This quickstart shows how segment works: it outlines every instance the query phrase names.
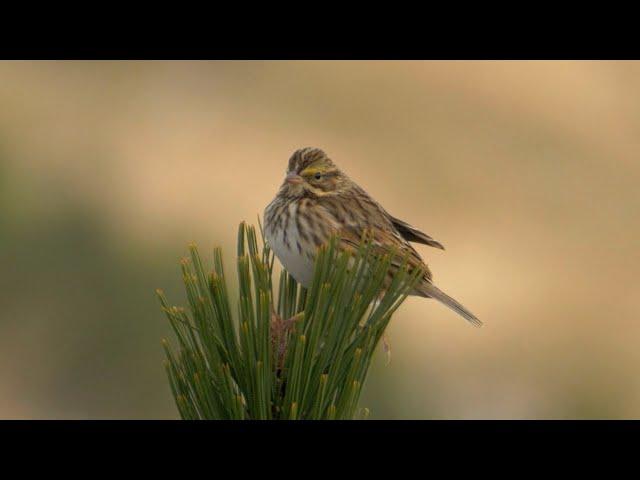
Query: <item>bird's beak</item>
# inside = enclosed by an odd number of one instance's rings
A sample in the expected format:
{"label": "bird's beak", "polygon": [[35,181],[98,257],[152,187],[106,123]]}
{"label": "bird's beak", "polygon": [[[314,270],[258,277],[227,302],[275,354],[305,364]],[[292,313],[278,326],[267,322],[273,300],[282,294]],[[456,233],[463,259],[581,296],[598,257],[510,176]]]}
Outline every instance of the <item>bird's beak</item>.
{"label": "bird's beak", "polygon": [[290,184],[299,184],[303,182],[303,178],[295,172],[290,172],[285,176],[285,181]]}

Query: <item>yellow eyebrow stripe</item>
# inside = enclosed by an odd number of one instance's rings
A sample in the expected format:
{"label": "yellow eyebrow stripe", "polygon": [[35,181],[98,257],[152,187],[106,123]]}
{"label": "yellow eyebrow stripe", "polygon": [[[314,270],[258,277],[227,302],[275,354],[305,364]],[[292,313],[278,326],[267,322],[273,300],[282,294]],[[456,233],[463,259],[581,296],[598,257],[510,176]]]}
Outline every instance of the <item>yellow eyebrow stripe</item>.
{"label": "yellow eyebrow stripe", "polygon": [[332,173],[336,171],[336,169],[329,168],[326,166],[321,166],[313,167],[315,166],[310,166],[300,172],[301,177],[302,176],[312,176],[316,174],[317,173],[328,174]]}
{"label": "yellow eyebrow stripe", "polygon": [[303,170],[300,174],[302,176],[307,176],[307,175],[311,176],[317,173],[321,173],[326,169],[324,169],[320,167],[307,167],[307,168]]}

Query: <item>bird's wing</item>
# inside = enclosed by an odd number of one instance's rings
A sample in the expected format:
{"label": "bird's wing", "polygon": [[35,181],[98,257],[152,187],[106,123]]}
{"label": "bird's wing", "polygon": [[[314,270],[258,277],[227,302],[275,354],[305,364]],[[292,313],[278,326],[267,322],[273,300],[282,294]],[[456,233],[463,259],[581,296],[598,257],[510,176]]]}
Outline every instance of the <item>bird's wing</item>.
{"label": "bird's wing", "polygon": [[[382,255],[396,253],[392,259],[392,266],[399,268],[403,262],[405,256],[410,267],[423,269],[425,278],[430,281],[432,276],[427,266],[414,248],[403,238],[391,229],[385,228],[381,228],[374,224],[371,224],[366,227],[371,235],[373,250],[374,254]],[[352,250],[357,249],[365,232],[365,228],[358,227],[354,225],[344,225],[338,232],[342,248]]]}
{"label": "bird's wing", "polygon": [[442,244],[423,232],[415,228],[407,223],[388,214],[387,214],[390,221],[403,238],[407,240],[407,241],[419,243],[444,250],[444,246]]}
{"label": "bird's wing", "polygon": [[[425,279],[430,281],[432,277],[428,268],[418,253],[393,223],[394,219],[376,202],[372,199],[361,188],[355,188],[350,203],[343,199],[328,195],[321,198],[324,217],[331,220],[332,230],[339,235],[342,248],[352,250],[358,246],[366,230],[370,232],[374,249],[374,253],[382,255],[396,252],[392,261],[393,265],[399,267],[404,256],[407,256],[409,265],[415,268],[422,268],[425,272]],[[355,207],[347,210],[345,204],[350,204]],[[419,232],[426,238],[431,238]],[[413,228],[405,223],[406,227]]]}

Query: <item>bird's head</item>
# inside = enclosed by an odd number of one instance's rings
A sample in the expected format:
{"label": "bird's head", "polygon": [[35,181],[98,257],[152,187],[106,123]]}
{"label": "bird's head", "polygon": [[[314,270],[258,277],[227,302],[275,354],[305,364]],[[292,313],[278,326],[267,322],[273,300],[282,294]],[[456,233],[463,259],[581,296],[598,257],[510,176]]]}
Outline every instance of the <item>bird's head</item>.
{"label": "bird's head", "polygon": [[339,191],[347,186],[349,179],[335,165],[322,149],[307,147],[295,151],[289,160],[286,176],[281,188],[281,192],[288,196],[300,197],[306,195],[320,196]]}

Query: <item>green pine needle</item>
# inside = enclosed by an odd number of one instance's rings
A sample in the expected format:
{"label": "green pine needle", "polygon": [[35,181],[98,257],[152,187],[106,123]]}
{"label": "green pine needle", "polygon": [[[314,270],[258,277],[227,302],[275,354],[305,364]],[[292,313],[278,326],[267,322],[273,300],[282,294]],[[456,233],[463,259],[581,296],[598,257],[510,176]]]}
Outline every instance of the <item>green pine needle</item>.
{"label": "green pine needle", "polygon": [[238,230],[237,261],[239,299],[234,309],[228,292],[220,248],[213,251],[213,269],[206,271],[195,245],[189,245],[189,257],[180,261],[190,312],[180,307],[170,307],[162,291],[157,289],[162,309],[168,317],[177,341],[176,350],[162,340],[167,360],[165,366],[178,411],[182,419],[342,419],[365,418],[369,415],[368,409],[359,409],[358,403],[374,352],[393,314],[423,273],[419,270],[409,271],[406,264],[400,269],[387,289],[383,291],[383,284],[392,256],[374,256],[365,236],[356,252],[338,252],[336,238],[318,250],[312,287],[306,291],[283,269],[275,293],[272,279],[274,255],[262,239],[260,249],[255,228],[242,222]]}

